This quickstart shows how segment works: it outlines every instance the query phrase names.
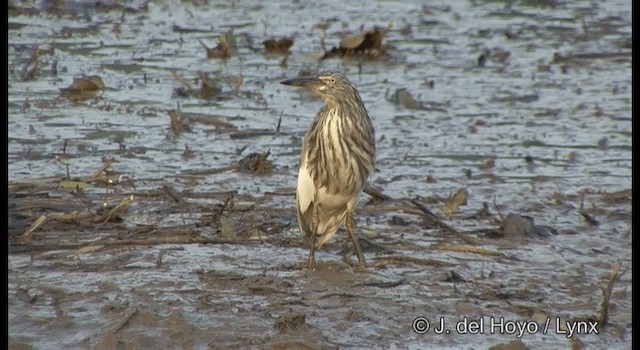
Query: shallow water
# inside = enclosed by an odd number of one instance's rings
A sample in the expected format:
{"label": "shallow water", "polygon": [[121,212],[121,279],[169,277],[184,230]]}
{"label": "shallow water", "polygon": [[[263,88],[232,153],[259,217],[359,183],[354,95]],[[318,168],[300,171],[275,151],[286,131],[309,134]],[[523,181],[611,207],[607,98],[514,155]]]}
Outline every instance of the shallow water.
{"label": "shallow water", "polygon": [[[621,278],[614,284],[607,327],[597,334],[571,336],[553,331],[525,334],[519,339],[530,348],[575,346],[580,341],[589,347],[628,348],[631,343],[631,135],[631,2],[494,1],[441,3],[427,6],[381,1],[372,3],[238,2],[223,4],[202,1],[134,3],[127,9],[85,2],[41,2],[36,5],[18,3],[9,9],[8,165],[10,190],[27,182],[70,204],[80,201],[54,183],[65,176],[67,162],[71,177],[87,178],[109,158],[123,183],[112,188],[94,185],[84,190],[95,205],[137,194],[122,224],[86,231],[49,226],[33,233],[35,242],[99,242],[104,237],[136,238],[145,224],[160,228],[184,225],[194,236],[218,237],[215,228],[197,225],[222,198],[205,194],[236,191],[236,205],[255,206],[253,211],[229,213],[232,228],[249,232],[254,225],[261,235],[241,244],[176,244],[128,246],[86,252],[70,250],[9,254],[9,333],[11,344],[28,344],[36,348],[133,346],[156,347],[293,347],[292,338],[327,348],[423,348],[426,343],[439,348],[482,348],[516,339],[514,334],[416,334],[410,325],[419,316],[453,325],[465,317],[527,321],[584,320],[600,313],[603,288],[614,263],[621,263]],[[463,232],[496,226],[488,219],[474,216],[486,203],[492,216],[520,213],[561,232],[547,239],[492,239],[474,232],[484,249],[502,253],[498,256],[441,250],[439,244],[465,244],[437,228],[427,226],[401,203],[373,204],[363,194],[357,220],[360,228],[376,242],[402,256],[436,260],[447,265],[430,266],[408,263],[374,264],[386,254],[365,253],[371,266],[367,273],[355,273],[341,261],[337,242],[318,253],[319,269],[313,273],[300,268],[307,255],[298,238],[293,196],[301,138],[321,102],[305,93],[278,83],[304,70],[317,71],[327,69],[344,70],[358,88],[376,127],[377,165],[370,182],[392,198],[419,198],[438,215],[442,201],[459,188],[469,191],[468,203],[445,222]],[[383,60],[331,59],[321,61],[320,24],[326,24],[326,48],[337,45],[342,34],[391,25],[384,42],[390,46]],[[231,171],[195,176],[192,171],[225,168],[251,153],[269,150],[275,167],[272,176],[258,176]],[[60,91],[81,75],[99,75],[107,87],[95,97],[76,103],[60,96]],[[193,84],[200,71],[208,74],[223,90],[211,99],[175,97],[173,90],[183,86],[174,73]],[[225,31],[234,31],[239,49],[230,59],[207,59],[199,40],[211,47]],[[263,54],[262,39],[291,35],[295,42],[284,66],[283,57]],[[202,210],[183,209],[154,194],[167,182]],[[287,311],[306,315],[305,324],[288,332],[274,328],[274,322]],[[178,107],[193,131],[173,136],[168,112]],[[24,70],[35,46],[54,51],[37,57],[39,68],[32,79],[24,81]],[[393,94],[403,87],[426,108],[412,110],[394,101]],[[507,60],[488,59],[482,68],[477,61],[485,49],[510,52]],[[217,118],[232,124],[236,129],[218,128],[204,121]],[[396,287],[367,286],[370,281],[403,281]],[[467,282],[449,282],[441,277],[453,270]],[[590,225],[580,213],[581,204],[600,224]],[[183,159],[185,144],[194,152],[194,158]],[[246,136],[249,130],[267,130],[264,136]],[[405,218],[407,226],[392,223],[393,216]],[[44,212],[32,209],[29,224]],[[243,79],[238,93],[233,92],[240,73]],[[496,160],[493,167],[482,167],[490,158]],[[134,310],[129,322],[113,331]],[[123,186],[126,178],[136,187]]]}

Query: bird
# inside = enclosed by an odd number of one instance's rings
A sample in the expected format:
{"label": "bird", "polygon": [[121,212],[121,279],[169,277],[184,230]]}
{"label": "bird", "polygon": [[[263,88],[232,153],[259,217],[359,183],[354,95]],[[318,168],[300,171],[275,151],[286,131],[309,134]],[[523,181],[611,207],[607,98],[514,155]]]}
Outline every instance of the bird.
{"label": "bird", "polygon": [[296,200],[298,221],[303,240],[309,247],[307,266],[311,270],[315,269],[315,249],[321,249],[326,242],[331,239],[339,228],[345,227],[358,260],[357,270],[366,270],[366,262],[357,238],[354,214],[363,187],[374,170],[375,158],[375,131],[372,121],[356,88],[343,73],[335,71],[326,71],[314,76],[295,78],[281,81],[281,84],[305,88],[312,91],[323,99],[324,103],[305,133],[300,158],[300,164],[297,181]]}

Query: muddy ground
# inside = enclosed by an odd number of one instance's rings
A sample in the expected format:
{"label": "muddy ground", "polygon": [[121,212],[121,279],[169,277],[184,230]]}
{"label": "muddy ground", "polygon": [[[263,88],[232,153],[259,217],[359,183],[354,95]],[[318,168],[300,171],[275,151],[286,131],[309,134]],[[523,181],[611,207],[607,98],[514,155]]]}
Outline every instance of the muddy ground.
{"label": "muddy ground", "polygon": [[[631,348],[631,287],[631,14],[629,2],[487,1],[429,5],[376,2],[362,5],[340,2],[130,2],[16,1],[9,4],[8,213],[8,329],[10,349],[266,348],[285,349],[387,348],[440,349]],[[317,254],[316,271],[305,269],[307,250],[300,239],[294,204],[298,159],[302,135],[322,103],[307,93],[278,84],[283,79],[334,68],[346,73],[359,90],[376,127],[377,167],[360,201],[356,218],[368,268],[364,273],[351,267],[355,259],[343,231]]]}

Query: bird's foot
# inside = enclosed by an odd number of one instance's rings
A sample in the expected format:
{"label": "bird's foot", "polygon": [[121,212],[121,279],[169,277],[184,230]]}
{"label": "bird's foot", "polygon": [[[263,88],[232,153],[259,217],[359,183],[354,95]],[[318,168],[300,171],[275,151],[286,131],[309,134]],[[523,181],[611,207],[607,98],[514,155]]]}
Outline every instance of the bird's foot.
{"label": "bird's foot", "polygon": [[315,258],[311,256],[310,256],[308,260],[307,267],[309,270],[314,271],[315,269]]}
{"label": "bird's foot", "polygon": [[366,264],[364,262],[360,262],[362,263],[359,263],[354,266],[354,270],[357,272],[365,272],[367,269]]}
{"label": "bird's foot", "polygon": [[359,260],[357,263],[353,261],[349,255],[344,255],[342,260],[350,266],[352,267],[355,272],[363,272],[367,270],[366,262],[363,260]]}

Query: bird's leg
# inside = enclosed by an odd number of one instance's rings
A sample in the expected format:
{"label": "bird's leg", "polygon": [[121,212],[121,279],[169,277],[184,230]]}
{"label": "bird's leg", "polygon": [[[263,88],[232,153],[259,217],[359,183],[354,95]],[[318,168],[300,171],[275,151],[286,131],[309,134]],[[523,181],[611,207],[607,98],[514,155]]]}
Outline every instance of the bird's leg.
{"label": "bird's leg", "polygon": [[365,269],[366,265],[364,257],[356,235],[355,230],[356,225],[353,217],[353,213],[348,213],[346,219],[346,229],[350,239],[352,242],[356,254],[358,259],[358,269]]}
{"label": "bird's leg", "polygon": [[319,221],[318,216],[318,211],[317,206],[314,205],[312,215],[312,230],[311,234],[312,236],[309,243],[310,244],[308,260],[308,269],[315,269],[315,250],[317,234],[318,224]]}

